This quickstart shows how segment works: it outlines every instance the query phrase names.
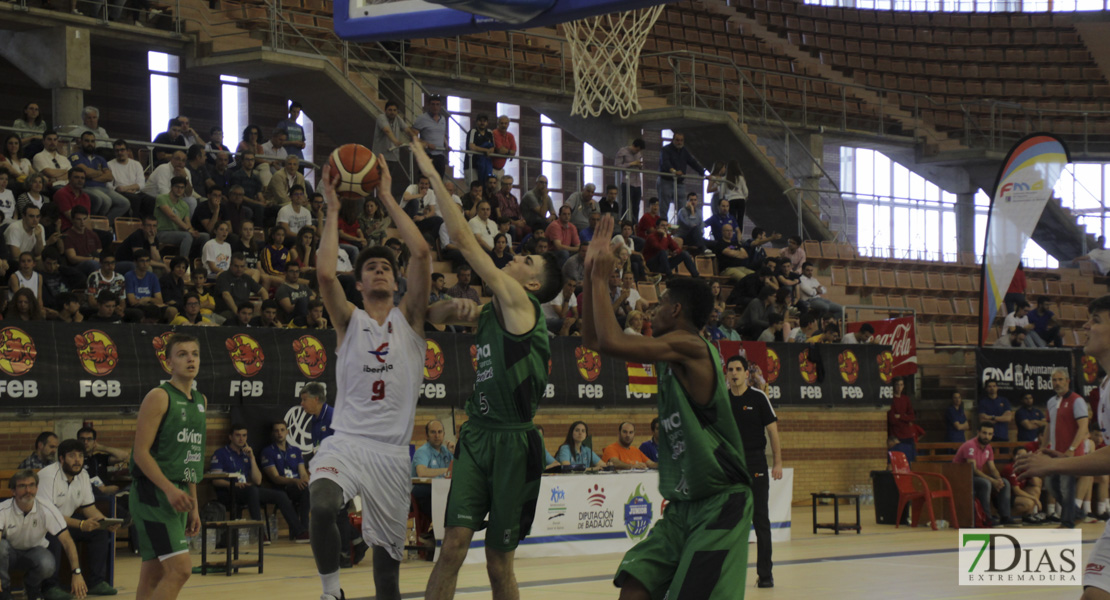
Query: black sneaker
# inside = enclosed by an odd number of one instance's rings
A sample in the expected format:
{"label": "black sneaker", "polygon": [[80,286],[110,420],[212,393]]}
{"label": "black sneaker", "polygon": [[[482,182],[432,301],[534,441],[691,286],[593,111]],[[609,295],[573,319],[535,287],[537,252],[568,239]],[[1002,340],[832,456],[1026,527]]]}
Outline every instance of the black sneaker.
{"label": "black sneaker", "polygon": [[1022,516],[1022,522],[1027,525],[1037,525],[1041,523],[1041,521],[1032,516]]}
{"label": "black sneaker", "polygon": [[774,582],[773,577],[768,577],[766,578],[759,578],[757,582],[757,588],[774,588]]}
{"label": "black sneaker", "polygon": [[340,558],[339,565],[341,569],[348,569],[353,568],[354,565],[351,558],[349,554],[341,554]]}
{"label": "black sneaker", "polygon": [[1110,520],[1110,512],[1105,512],[1096,516],[1099,520],[1103,521],[1107,521]]}
{"label": "black sneaker", "polygon": [[1047,522],[1052,523],[1060,523],[1061,519],[1053,514],[1054,515],[1048,515],[1046,519]]}

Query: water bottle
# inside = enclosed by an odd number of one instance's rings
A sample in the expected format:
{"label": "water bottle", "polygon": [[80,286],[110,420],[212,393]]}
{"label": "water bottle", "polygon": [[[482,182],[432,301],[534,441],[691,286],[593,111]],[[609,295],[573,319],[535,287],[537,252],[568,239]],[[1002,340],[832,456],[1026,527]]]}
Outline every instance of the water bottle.
{"label": "water bottle", "polygon": [[278,523],[277,519],[276,514],[271,514],[268,519],[268,526],[269,538],[271,542],[277,540],[278,536]]}
{"label": "water bottle", "polygon": [[250,546],[251,542],[251,533],[254,532],[254,528],[239,528],[238,531],[238,542],[240,548],[245,548]]}
{"label": "water bottle", "polygon": [[207,536],[207,543],[209,550],[215,549],[217,544],[219,532],[215,529],[208,529],[206,534]]}
{"label": "water bottle", "polygon": [[190,554],[199,554],[201,551],[201,546],[202,538],[198,535],[188,536],[188,546]]}

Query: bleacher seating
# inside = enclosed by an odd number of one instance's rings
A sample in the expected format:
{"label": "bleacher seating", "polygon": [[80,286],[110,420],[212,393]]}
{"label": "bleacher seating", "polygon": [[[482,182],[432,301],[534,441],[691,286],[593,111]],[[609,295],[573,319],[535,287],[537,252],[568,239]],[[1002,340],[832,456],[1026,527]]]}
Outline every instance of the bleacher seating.
{"label": "bleacher seating", "polygon": [[[1073,25],[1074,16],[1067,13],[1006,13],[982,14],[861,10],[819,6],[784,0],[733,0],[730,4],[791,43],[860,84],[887,90],[885,97],[905,110],[916,110],[938,130],[958,135],[965,127],[965,110],[974,118],[985,121],[994,107],[980,100],[1003,98],[1028,110],[1104,111],[1110,86]],[[1064,135],[1084,132],[1080,114],[1040,116],[1034,126]],[[1018,131],[1024,127],[1016,113],[1000,119],[997,126],[1004,131]],[[1102,118],[1089,122],[1091,133],[1110,133],[1110,119]]]}

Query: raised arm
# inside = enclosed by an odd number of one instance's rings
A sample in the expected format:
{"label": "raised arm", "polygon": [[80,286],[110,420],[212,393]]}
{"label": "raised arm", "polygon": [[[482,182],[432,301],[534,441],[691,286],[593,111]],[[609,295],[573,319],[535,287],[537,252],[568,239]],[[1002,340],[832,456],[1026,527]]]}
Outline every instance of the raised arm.
{"label": "raised arm", "polygon": [[[340,201],[335,191],[334,180],[339,178],[338,173],[332,173],[329,165],[325,165],[322,171],[320,190],[324,197],[328,213],[332,218],[325,219],[317,255],[317,277],[320,294],[337,333],[337,344],[341,343],[355,305],[347,301],[345,293],[337,277],[336,270],[339,249],[338,220]],[[361,277],[361,273],[355,273],[356,280]]]}
{"label": "raised arm", "polygon": [[391,193],[391,179],[384,155],[379,155],[378,164],[382,165],[380,182],[378,188],[378,197],[395,225],[399,230],[403,242],[410,249],[410,259],[407,274],[408,289],[400,305],[401,310],[412,327],[418,331],[422,331],[431,287],[431,250],[427,242],[413,221],[395,200]]}
{"label": "raised arm", "polygon": [[521,334],[533,328],[537,317],[524,287],[499,269],[478,242],[462,212],[461,207],[455,204],[429,158],[420,145],[411,144],[413,155],[422,171],[429,179],[437,198],[437,203],[451,239],[455,243],[471,267],[492,290],[497,301],[506,329],[512,334]]}
{"label": "raised arm", "polygon": [[[665,361],[679,366],[682,373],[679,378],[687,381],[707,382],[720,375],[713,372],[706,345],[698,336],[685,331],[673,331],[658,337],[648,337],[625,334],[621,328],[611,307],[608,294],[608,275],[615,269],[618,260],[612,253],[604,252],[595,257],[585,285],[592,285],[592,317],[600,351],[626,361],[647,363]],[[697,404],[707,404],[711,398],[706,385],[703,390],[694,390],[691,399]],[[665,303],[659,310],[673,310],[679,307]],[[601,221],[609,221],[607,228],[611,227],[612,215],[606,215]]]}

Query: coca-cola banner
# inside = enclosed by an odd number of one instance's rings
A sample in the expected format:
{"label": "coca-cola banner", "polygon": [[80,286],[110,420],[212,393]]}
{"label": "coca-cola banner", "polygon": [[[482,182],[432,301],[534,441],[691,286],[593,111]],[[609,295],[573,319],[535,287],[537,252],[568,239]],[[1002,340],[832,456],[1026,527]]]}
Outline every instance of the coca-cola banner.
{"label": "coca-cola banner", "polygon": [[917,363],[915,321],[912,316],[892,319],[872,321],[847,322],[845,334],[857,332],[863,323],[869,323],[875,330],[873,343],[890,346],[893,358],[893,374],[898,377],[911,375],[917,372],[918,368]]}
{"label": "coca-cola banner", "polygon": [[1015,408],[1019,405],[1022,396],[1027,393],[1032,394],[1036,404],[1043,405],[1054,395],[1051,382],[1052,371],[1061,367],[1069,370],[1072,388],[1080,392],[1093,386],[1097,387],[1097,383],[1085,383],[1090,376],[1088,371],[1076,371],[1074,363],[1077,354],[1068,349],[1016,349],[984,347],[976,350],[976,366],[978,393],[982,394],[987,381],[993,380],[997,382],[999,395],[1008,399]]}

